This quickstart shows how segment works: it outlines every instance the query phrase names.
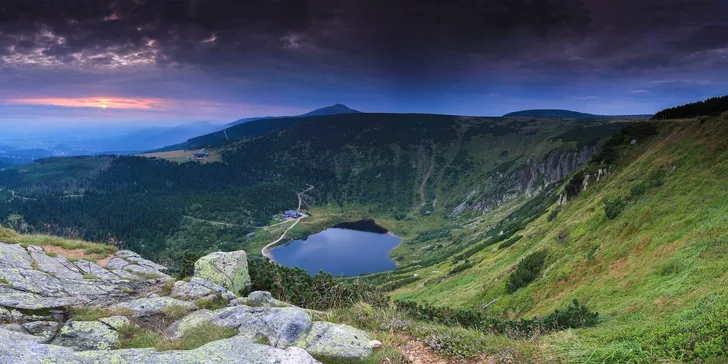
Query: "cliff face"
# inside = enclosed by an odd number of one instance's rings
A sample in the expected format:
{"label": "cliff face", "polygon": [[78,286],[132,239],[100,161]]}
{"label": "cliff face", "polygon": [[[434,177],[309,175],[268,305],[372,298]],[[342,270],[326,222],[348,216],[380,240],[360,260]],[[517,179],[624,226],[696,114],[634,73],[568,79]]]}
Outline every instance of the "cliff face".
{"label": "cliff face", "polygon": [[453,214],[457,215],[467,210],[488,213],[505,202],[524,196],[529,198],[537,195],[552,184],[561,180],[585,163],[598,151],[598,146],[586,146],[581,150],[563,151],[559,150],[553,151],[541,160],[530,158],[524,163],[509,173],[495,173],[480,185],[473,189],[463,202],[453,210]]}

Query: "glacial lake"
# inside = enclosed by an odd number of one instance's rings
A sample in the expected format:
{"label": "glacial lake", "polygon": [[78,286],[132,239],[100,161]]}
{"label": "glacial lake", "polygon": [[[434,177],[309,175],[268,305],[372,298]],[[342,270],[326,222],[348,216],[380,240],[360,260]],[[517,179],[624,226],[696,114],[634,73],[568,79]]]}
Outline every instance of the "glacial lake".
{"label": "glacial lake", "polygon": [[320,270],[330,273],[335,276],[351,276],[397,269],[396,263],[389,257],[389,253],[400,244],[402,238],[387,233],[387,230],[375,224],[373,220],[363,220],[356,222],[339,224],[316,234],[311,235],[304,239],[293,241],[287,245],[274,248],[270,252],[275,262],[290,267],[300,267],[313,276]]}

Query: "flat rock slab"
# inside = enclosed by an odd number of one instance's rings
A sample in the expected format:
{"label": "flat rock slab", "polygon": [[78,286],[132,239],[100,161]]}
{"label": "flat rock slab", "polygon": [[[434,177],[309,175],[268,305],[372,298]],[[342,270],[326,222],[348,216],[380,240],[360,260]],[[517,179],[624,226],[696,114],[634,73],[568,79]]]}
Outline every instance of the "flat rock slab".
{"label": "flat rock slab", "polygon": [[198,277],[192,277],[190,282],[180,281],[175,282],[171,292],[171,296],[174,297],[186,300],[197,300],[212,295],[219,296],[227,300],[233,300],[236,296],[231,292],[223,287]]}
{"label": "flat rock slab", "polygon": [[0,363],[7,364],[73,363],[84,364],[108,363],[123,364],[144,364],[148,363],[173,364],[231,363],[238,364],[314,364],[319,362],[314,359],[303,349],[293,347],[283,350],[255,343],[242,337],[237,337],[216,341],[192,350],[159,352],[154,349],[93,350],[80,352],[64,347],[39,343],[36,338],[30,335],[0,329]]}
{"label": "flat rock slab", "polygon": [[134,317],[144,317],[154,315],[162,314],[167,310],[174,308],[186,309],[188,312],[197,310],[198,308],[195,304],[170,297],[155,297],[153,298],[142,298],[127,302],[120,303],[113,306],[115,308],[132,310]]}
{"label": "flat rock slab", "polygon": [[116,348],[119,342],[119,334],[104,323],[95,321],[69,321],[61,329],[51,344],[73,348],[79,350],[108,350]]}
{"label": "flat rock slab", "polygon": [[0,243],[0,268],[16,268],[31,269],[31,258],[27,251],[23,247],[18,244],[10,244]]}

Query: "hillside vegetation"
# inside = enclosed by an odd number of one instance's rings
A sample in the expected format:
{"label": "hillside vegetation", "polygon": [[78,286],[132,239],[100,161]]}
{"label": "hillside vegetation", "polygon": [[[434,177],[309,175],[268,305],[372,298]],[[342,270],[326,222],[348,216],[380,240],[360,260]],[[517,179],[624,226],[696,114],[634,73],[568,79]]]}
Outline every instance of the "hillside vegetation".
{"label": "hillside vegetation", "polygon": [[711,98],[706,100],[666,109],[659,112],[652,117],[652,120],[679,119],[696,117],[701,116],[718,115],[724,112],[728,111],[728,95],[724,96]]}
{"label": "hillside vegetation", "polygon": [[[490,302],[487,311],[491,315],[514,318],[542,315],[577,298],[599,312],[600,322],[595,327],[544,336],[537,342],[539,355],[577,362],[639,362],[724,360],[728,344],[728,300],[724,288],[728,279],[728,240],[728,204],[728,113],[702,120],[655,123],[657,134],[638,139],[634,145],[626,134],[607,145],[617,157],[597,182],[594,177],[596,171],[606,165],[597,156],[581,170],[592,175],[587,188],[562,206],[555,202],[540,216],[512,234],[517,238],[505,245],[490,245],[469,256],[466,267],[450,258],[436,265],[406,272],[411,278],[415,273],[418,278],[393,293],[394,298],[442,306],[479,308]],[[459,231],[474,233],[466,223]]]}
{"label": "hillside vegetation", "polygon": [[[136,157],[54,158],[0,172],[0,186],[7,197],[0,205],[0,216],[18,215],[23,219],[6,224],[26,232],[42,232],[97,241],[110,241],[176,268],[183,253],[244,249],[255,252],[277,237],[261,228],[269,224],[271,215],[297,206],[297,192],[315,187],[305,194],[303,207],[312,211],[315,217],[291,231],[292,238],[350,217],[379,217],[396,225],[414,225],[413,233],[445,227],[464,216],[482,217],[485,212],[520,206],[570,173],[594,154],[600,143],[630,122],[595,120],[588,121],[527,119],[477,118],[440,115],[352,113],[337,115],[254,121],[227,129],[228,141],[209,151],[222,162],[205,164]],[[428,259],[438,254],[426,244],[409,240],[394,252],[402,265]],[[234,141],[232,129],[241,130],[242,139]],[[468,243],[463,237],[455,249]]]}

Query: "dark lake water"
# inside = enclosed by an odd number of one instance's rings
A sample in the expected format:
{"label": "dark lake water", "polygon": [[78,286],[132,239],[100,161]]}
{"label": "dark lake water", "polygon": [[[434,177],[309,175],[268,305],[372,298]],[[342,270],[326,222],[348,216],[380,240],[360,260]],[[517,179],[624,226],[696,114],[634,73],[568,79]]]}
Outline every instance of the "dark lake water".
{"label": "dark lake water", "polygon": [[280,264],[290,267],[300,267],[313,276],[320,270],[328,272],[335,276],[352,276],[396,269],[396,263],[389,258],[390,251],[400,244],[401,238],[390,234],[386,234],[386,230],[374,224],[373,220],[364,220],[359,222],[340,224],[301,240],[295,240],[287,245],[275,248],[271,252],[274,260]]}

